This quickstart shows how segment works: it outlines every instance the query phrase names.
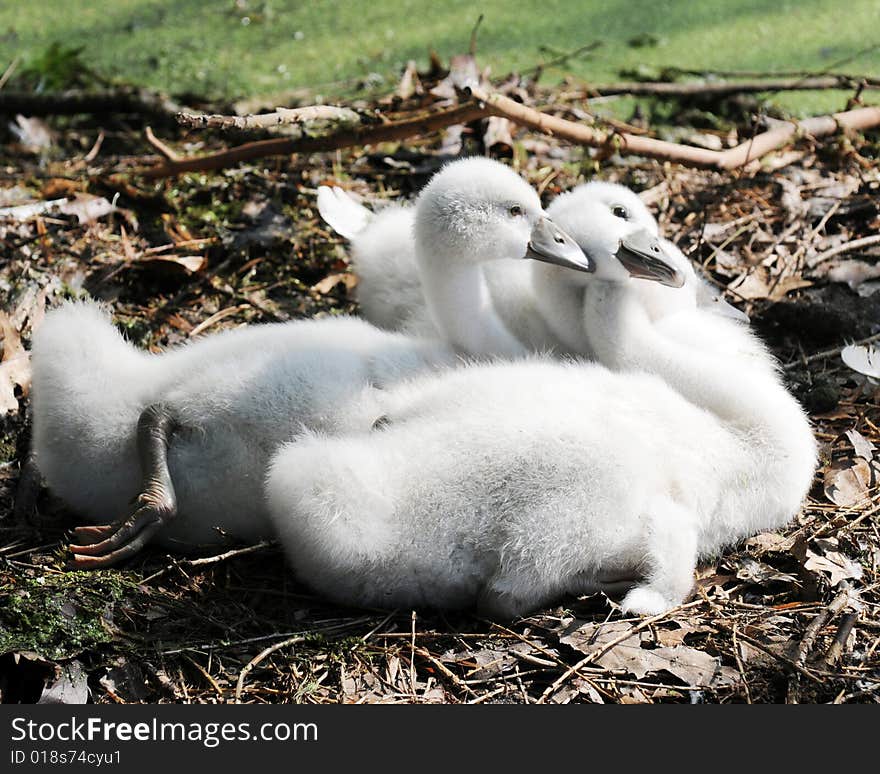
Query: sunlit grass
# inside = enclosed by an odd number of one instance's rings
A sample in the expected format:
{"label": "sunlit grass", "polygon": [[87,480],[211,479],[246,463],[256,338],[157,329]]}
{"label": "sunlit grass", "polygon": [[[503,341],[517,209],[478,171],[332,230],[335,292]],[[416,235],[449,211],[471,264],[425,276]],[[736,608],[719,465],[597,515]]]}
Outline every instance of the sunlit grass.
{"label": "sunlit grass", "polygon": [[[0,2],[0,70],[17,55],[28,62],[54,41],[85,48],[83,58],[101,74],[176,93],[195,92],[219,98],[273,94],[303,87],[328,97],[350,92],[354,80],[367,78],[387,92],[408,58],[425,66],[432,47],[445,59],[466,49],[471,28],[480,12],[486,17],[479,33],[479,59],[497,75],[528,68],[551,55],[540,50],[568,51],[595,40],[603,44],[590,56],[570,60],[564,68],[550,70],[545,77],[550,83],[567,73],[596,82],[619,79],[621,70],[643,66],[771,71],[786,70],[823,71],[840,60],[851,60],[840,69],[880,76],[880,49],[858,55],[880,40],[880,5],[874,0],[851,0],[844,6],[834,0],[704,0],[698,3],[675,0],[579,0],[543,0],[539,3],[403,0],[302,1],[298,0],[64,0]],[[802,113],[842,108],[842,94],[802,94],[785,96],[784,103]],[[629,45],[637,37],[649,45]]]}

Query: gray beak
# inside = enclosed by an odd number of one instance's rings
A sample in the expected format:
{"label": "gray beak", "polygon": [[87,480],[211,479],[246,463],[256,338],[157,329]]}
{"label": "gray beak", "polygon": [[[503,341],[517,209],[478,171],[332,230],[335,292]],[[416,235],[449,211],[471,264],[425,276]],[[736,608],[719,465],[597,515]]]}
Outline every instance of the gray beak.
{"label": "gray beak", "polygon": [[595,265],[585,254],[574,240],[565,232],[545,216],[533,227],[525,257],[585,272],[595,272]]}
{"label": "gray beak", "polygon": [[706,309],[714,313],[746,324],[750,324],[750,319],[747,314],[738,309],[726,301],[720,293],[716,293],[708,286],[701,282],[697,297],[697,303],[699,307]]}
{"label": "gray beak", "polygon": [[683,286],[685,278],[682,272],[675,268],[673,260],[668,256],[660,240],[648,231],[643,229],[631,234],[621,240],[616,256],[632,277],[656,281],[671,287],[678,288]]}

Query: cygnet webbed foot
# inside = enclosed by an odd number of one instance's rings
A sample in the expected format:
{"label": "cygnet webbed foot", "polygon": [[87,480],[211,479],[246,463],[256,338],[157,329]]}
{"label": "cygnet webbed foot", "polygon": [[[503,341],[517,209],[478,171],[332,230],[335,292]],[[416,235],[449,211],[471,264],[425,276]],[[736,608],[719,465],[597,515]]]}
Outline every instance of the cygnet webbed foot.
{"label": "cygnet webbed foot", "polygon": [[141,550],[161,528],[177,515],[176,497],[167,462],[167,452],[175,422],[167,409],[159,403],[144,410],[140,416],[137,429],[137,442],[143,477],[143,488],[136,501],[137,507],[134,513],[112,524],[78,527],[73,532],[75,542],[68,545],[73,557],[70,563],[75,569],[88,569],[112,566],[132,556]]}

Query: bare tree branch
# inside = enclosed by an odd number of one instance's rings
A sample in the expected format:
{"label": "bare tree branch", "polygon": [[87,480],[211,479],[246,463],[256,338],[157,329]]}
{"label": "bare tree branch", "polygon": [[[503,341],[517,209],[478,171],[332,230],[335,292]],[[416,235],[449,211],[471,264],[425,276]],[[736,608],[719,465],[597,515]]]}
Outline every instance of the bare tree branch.
{"label": "bare tree branch", "polygon": [[[411,118],[380,124],[347,127],[321,137],[281,138],[253,142],[221,152],[197,158],[167,159],[160,165],[138,171],[150,178],[161,178],[185,172],[219,169],[236,162],[275,155],[335,150],[340,148],[398,140],[426,134],[451,125],[465,123],[490,116],[499,116],[538,132],[584,145],[674,162],[693,167],[711,168],[726,171],[739,168],[785,145],[799,134],[819,137],[831,135],[841,130],[860,130],[880,126],[880,107],[867,107],[826,116],[813,117],[797,122],[778,122],[770,129],[731,149],[716,151],[664,141],[627,132],[606,131],[541,112],[496,92],[489,92],[475,86],[464,89],[472,99],[452,108]],[[295,113],[294,120],[300,120],[310,108],[299,108]],[[219,117],[231,122],[235,117]],[[328,106],[313,106],[320,111]],[[256,119],[260,116],[250,116],[242,119]]]}
{"label": "bare tree branch", "polygon": [[455,124],[467,123],[485,116],[485,109],[474,102],[466,102],[449,109],[395,122],[347,128],[323,137],[281,138],[252,142],[221,152],[200,157],[165,161],[157,166],[136,171],[149,178],[162,178],[190,171],[203,171],[220,169],[237,162],[277,155],[335,150],[340,148],[394,141],[418,135],[424,135]]}
{"label": "bare tree branch", "polygon": [[609,133],[537,111],[500,94],[485,92],[477,88],[471,88],[470,95],[485,105],[488,114],[506,117],[519,124],[540,132],[592,147],[610,146],[622,153],[640,155],[661,160],[677,162],[687,166],[719,169],[726,171],[738,168],[784,145],[798,133],[819,137],[833,134],[842,129],[861,130],[880,125],[880,107],[862,108],[832,115],[809,118],[799,122],[783,123],[733,148],[723,151],[714,151],[626,133]]}
{"label": "bare tree branch", "polygon": [[360,115],[350,108],[322,105],[305,107],[292,109],[277,107],[275,112],[255,115],[235,116],[196,114],[183,112],[177,113],[175,117],[180,124],[187,127],[244,130],[272,128],[282,125],[299,125],[319,121],[356,124],[361,121]]}

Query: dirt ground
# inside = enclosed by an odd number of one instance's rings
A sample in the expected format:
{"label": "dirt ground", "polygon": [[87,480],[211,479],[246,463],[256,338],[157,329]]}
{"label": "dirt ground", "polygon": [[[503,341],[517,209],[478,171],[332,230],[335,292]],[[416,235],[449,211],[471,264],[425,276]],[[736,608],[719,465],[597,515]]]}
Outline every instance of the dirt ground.
{"label": "dirt ground", "polygon": [[[877,527],[880,402],[878,386],[841,361],[842,346],[880,333],[880,244],[851,250],[847,243],[876,234],[880,225],[879,135],[807,139],[751,168],[724,174],[593,153],[521,131],[507,137],[482,123],[400,144],[246,163],[220,172],[150,182],[129,172],[154,154],[136,114],[55,117],[28,126],[21,138],[0,126],[0,208],[64,198],[68,203],[29,217],[0,217],[0,296],[5,313],[4,362],[25,351],[44,311],[66,298],[88,295],[111,303],[117,323],[135,344],[155,352],[236,325],[357,311],[343,243],[316,217],[315,188],[331,180],[371,200],[411,196],[446,159],[459,154],[488,153],[511,162],[548,199],[586,178],[614,179],[642,191],[665,231],[750,318],[778,358],[790,388],[809,411],[823,452],[814,487],[798,519],[781,534],[762,534],[699,570],[696,594],[684,606],[656,619],[623,618],[603,596],[568,600],[525,619],[502,624],[463,614],[340,609],[313,595],[293,578],[275,545],[198,557],[176,557],[151,549],[119,569],[76,573],[65,568],[65,534],[77,517],[42,491],[34,516],[15,515],[12,506],[28,441],[27,377],[8,366],[0,391],[0,476],[0,690],[4,703],[89,696],[96,702],[390,702],[447,703],[876,702],[880,696],[880,534]],[[244,139],[163,125],[153,130],[180,153],[199,153]],[[675,104],[676,124],[728,144],[749,129],[735,110],[721,125],[700,125],[694,105]],[[575,90],[527,95],[571,118],[583,115],[584,97]]]}

